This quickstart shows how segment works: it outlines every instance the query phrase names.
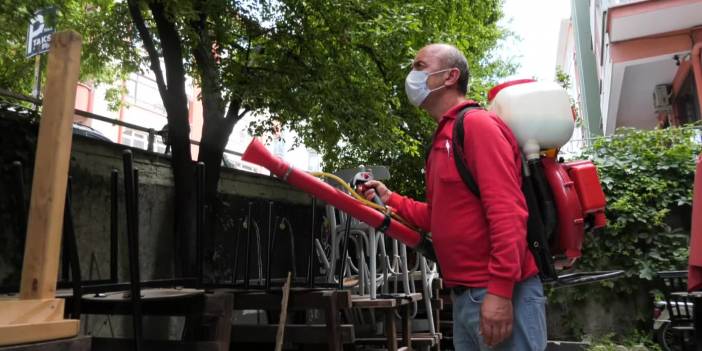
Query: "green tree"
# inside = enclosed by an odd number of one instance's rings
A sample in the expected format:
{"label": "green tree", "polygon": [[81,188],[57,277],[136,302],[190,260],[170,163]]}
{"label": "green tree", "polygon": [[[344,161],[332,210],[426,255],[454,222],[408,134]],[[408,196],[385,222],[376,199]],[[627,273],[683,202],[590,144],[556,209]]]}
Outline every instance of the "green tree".
{"label": "green tree", "polygon": [[[471,96],[482,101],[485,90],[500,77],[510,73],[512,65],[494,60],[490,53],[507,33],[496,24],[502,15],[501,0],[403,0],[375,1],[343,0],[251,0],[236,2],[221,0],[129,0],[125,2],[107,1],[85,13],[111,20],[103,27],[114,32],[107,33],[87,21],[70,20],[73,10],[89,8],[86,1],[53,1],[61,10],[60,22],[87,34],[85,55],[95,55],[106,66],[129,72],[145,61],[154,73],[168,117],[176,191],[176,227],[184,238],[193,230],[190,212],[193,167],[189,144],[188,106],[185,91],[186,76],[193,77],[201,88],[204,119],[201,145],[197,160],[206,163],[208,203],[214,204],[223,150],[233,127],[247,112],[261,114],[267,117],[251,128],[259,134],[285,126],[297,132],[299,141],[321,153],[327,169],[360,164],[389,164],[397,176],[392,180],[396,189],[417,196],[422,192],[423,145],[429,142],[435,124],[427,115],[410,106],[404,95],[404,79],[416,50],[430,42],[454,43],[467,54],[472,71]],[[108,39],[91,54],[90,44],[104,36]],[[130,65],[113,67],[111,63],[123,61]],[[26,14],[38,7],[25,5]],[[22,41],[19,31],[13,38]],[[130,47],[135,42],[140,50]]]}
{"label": "green tree", "polygon": [[70,28],[79,31],[83,38],[83,45],[81,59],[81,80],[99,83],[112,83],[129,73],[137,71],[141,62],[138,52],[132,44],[130,29],[121,19],[129,19],[125,6],[120,6],[113,0],[40,0],[24,1],[0,0],[0,87],[14,92],[28,95],[31,93],[34,76],[34,59],[26,59],[26,38],[29,23],[35,11],[51,6],[55,7],[59,12],[55,19],[58,30]]}

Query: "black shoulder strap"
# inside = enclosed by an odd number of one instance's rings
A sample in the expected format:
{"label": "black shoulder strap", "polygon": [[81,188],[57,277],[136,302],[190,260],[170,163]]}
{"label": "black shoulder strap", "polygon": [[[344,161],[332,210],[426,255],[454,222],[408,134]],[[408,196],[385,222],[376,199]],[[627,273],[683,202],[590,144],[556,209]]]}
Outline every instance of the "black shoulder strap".
{"label": "black shoulder strap", "polygon": [[479,105],[475,104],[466,107],[457,114],[452,133],[452,142],[454,150],[454,161],[459,174],[463,181],[469,189],[476,197],[480,198],[480,191],[474,178],[468,169],[464,162],[464,156],[465,154],[463,149],[464,139],[464,122],[465,114],[471,110],[482,109]]}

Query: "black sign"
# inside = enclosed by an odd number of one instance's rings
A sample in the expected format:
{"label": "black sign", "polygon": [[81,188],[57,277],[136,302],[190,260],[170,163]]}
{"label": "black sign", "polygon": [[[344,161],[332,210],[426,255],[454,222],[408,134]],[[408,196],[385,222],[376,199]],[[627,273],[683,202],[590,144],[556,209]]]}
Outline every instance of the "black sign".
{"label": "black sign", "polygon": [[30,23],[27,38],[27,58],[49,51],[52,33],[56,30],[53,25],[56,13],[56,9],[52,7],[49,7],[36,12]]}

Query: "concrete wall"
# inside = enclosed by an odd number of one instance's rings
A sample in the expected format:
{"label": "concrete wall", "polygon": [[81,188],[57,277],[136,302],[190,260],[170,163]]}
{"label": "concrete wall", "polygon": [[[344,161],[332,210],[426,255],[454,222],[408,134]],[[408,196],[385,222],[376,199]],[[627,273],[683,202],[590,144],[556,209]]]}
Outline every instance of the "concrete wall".
{"label": "concrete wall", "polygon": [[[125,218],[123,195],[121,151],[125,148],[120,145],[74,136],[71,166],[73,204],[72,208],[81,261],[83,279],[106,279],[109,274],[110,188],[110,175],[113,168],[119,171],[119,224],[120,278],[127,278]],[[159,155],[134,149],[135,166],[139,171],[139,217],[141,270],[143,279],[169,278],[173,271],[172,239],[173,191],[169,160]],[[272,200],[281,216],[285,211],[295,218],[290,218],[299,228],[300,235],[307,232],[304,213],[312,211],[310,197],[273,178],[229,169],[223,169],[220,184],[220,190],[225,206],[214,228],[215,232],[208,238],[216,241],[236,232],[236,221],[245,218],[247,202],[254,202],[254,220],[258,222],[263,237],[267,233],[267,203]],[[3,253],[18,253],[22,251],[18,246],[21,241],[14,224],[16,206],[8,202],[14,191],[9,179],[4,179],[3,209]],[[14,284],[13,272],[20,267],[9,267],[7,256],[3,255],[4,259],[0,263],[0,283]],[[25,193],[29,194],[31,165],[25,162]],[[6,165],[14,160],[9,156],[0,160]],[[307,249],[299,235],[300,248]],[[5,178],[9,176],[9,169],[5,169]],[[15,246],[18,250],[5,250]],[[32,153],[31,149],[20,153]]]}
{"label": "concrete wall", "polygon": [[[76,137],[72,153],[71,173],[74,186],[73,192],[74,200],[73,211],[84,279],[105,278],[109,268],[109,237],[110,200],[109,186],[111,169],[118,169],[120,178],[119,236],[120,258],[120,277],[126,278],[126,234],[124,230],[126,221],[123,200],[121,145],[109,144],[94,140]],[[139,171],[139,216],[141,272],[143,279],[169,278],[173,273],[173,180],[168,160],[159,155],[139,150],[133,150],[135,157],[135,166]],[[273,178],[224,168],[221,175],[220,192],[225,205],[214,224],[213,232],[205,238],[209,244],[225,242],[237,233],[236,222],[245,217],[248,202],[254,202],[254,220],[258,222],[263,237],[266,233],[267,201],[273,201],[287,211],[305,212],[310,210],[310,197]],[[214,248],[210,247],[208,252],[214,253]],[[303,220],[299,225],[305,225]]]}
{"label": "concrete wall", "polygon": [[[296,250],[296,267],[299,275],[304,275],[309,255],[309,234],[311,230],[311,197],[274,178],[230,169],[223,169],[220,182],[221,204],[211,232],[204,235],[206,278],[210,282],[231,283],[234,252],[239,252],[239,279],[243,278],[246,231],[241,224],[247,216],[249,202],[252,204],[252,217],[260,234],[252,233],[250,270],[252,279],[258,277],[258,260],[265,264],[265,250],[267,243],[269,202],[274,204],[273,217],[287,217],[292,225]],[[83,280],[108,279],[110,269],[110,175],[113,169],[119,170],[119,279],[124,282],[128,277],[128,269],[122,164],[122,151],[124,146],[74,135],[70,172],[72,178],[73,216]],[[141,150],[134,150],[135,168],[139,169],[139,193],[140,269],[142,280],[172,278],[175,258],[173,241],[173,180],[168,158]],[[18,218],[19,208],[14,197],[18,189],[11,174],[10,164],[14,161],[22,161],[25,184],[24,192],[29,200],[34,149],[36,142],[36,124],[28,123],[29,118],[0,110],[0,285],[6,287],[19,285],[24,235],[21,222]],[[113,317],[91,316],[86,331],[97,335],[128,334],[131,328],[127,319]],[[290,269],[290,246],[287,229],[279,232],[271,266],[274,277],[283,277]],[[177,335],[178,322],[172,318],[169,323],[147,323],[146,333]],[[258,254],[256,243],[260,243],[262,254]],[[235,247],[237,235],[240,244]]]}

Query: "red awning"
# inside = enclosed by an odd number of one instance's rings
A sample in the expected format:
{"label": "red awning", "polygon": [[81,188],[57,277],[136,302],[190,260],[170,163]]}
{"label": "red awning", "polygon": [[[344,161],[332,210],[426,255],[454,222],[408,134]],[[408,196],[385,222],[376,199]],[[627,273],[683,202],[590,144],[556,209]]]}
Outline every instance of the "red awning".
{"label": "red awning", "polygon": [[695,176],[693,199],[692,220],[688,267],[688,291],[697,291],[702,290],[702,153],[698,159]]}

